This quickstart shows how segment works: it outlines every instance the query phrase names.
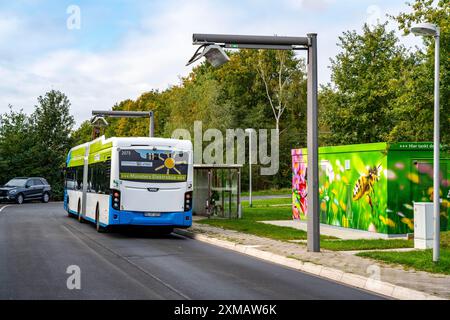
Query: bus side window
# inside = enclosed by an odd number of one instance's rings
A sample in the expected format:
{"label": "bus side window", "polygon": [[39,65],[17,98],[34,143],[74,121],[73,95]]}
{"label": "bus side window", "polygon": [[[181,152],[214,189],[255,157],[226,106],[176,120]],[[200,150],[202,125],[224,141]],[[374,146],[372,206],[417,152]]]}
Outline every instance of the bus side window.
{"label": "bus side window", "polygon": [[104,162],[99,164],[98,173],[98,183],[100,191],[100,192],[105,194],[107,193],[109,188],[110,174],[110,160],[108,160]]}
{"label": "bus side window", "polygon": [[94,175],[94,167],[92,166],[89,167],[88,184],[88,192],[95,192]]}
{"label": "bus side window", "polygon": [[66,189],[71,190],[73,189],[74,181],[74,172],[73,168],[66,168],[65,173],[65,185]]}
{"label": "bus side window", "polygon": [[109,181],[110,180],[106,177],[108,176],[107,171],[107,163],[102,163],[99,168],[99,187],[102,193],[106,193],[107,191],[107,181]]}
{"label": "bus side window", "polygon": [[76,184],[75,189],[78,190],[82,189],[83,181],[83,167],[79,166],[81,167],[76,167]]}

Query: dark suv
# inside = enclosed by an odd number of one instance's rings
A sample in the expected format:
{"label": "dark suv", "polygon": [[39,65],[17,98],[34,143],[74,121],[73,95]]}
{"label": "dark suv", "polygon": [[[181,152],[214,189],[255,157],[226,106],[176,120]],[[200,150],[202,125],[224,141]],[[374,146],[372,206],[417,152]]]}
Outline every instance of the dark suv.
{"label": "dark suv", "polygon": [[4,186],[0,187],[0,201],[14,201],[19,204],[21,204],[26,200],[36,200],[38,199],[45,203],[46,203],[50,200],[51,192],[51,187],[48,183],[44,178],[36,177],[17,177],[12,179],[7,183]]}

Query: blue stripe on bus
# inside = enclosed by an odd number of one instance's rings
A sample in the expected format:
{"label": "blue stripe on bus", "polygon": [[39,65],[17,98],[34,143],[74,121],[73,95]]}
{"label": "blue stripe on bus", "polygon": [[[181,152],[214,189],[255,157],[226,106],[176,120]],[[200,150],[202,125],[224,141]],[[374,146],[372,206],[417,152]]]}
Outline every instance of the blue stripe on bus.
{"label": "blue stripe on bus", "polygon": [[[129,225],[152,226],[164,226],[186,228],[190,227],[192,224],[192,209],[188,211],[174,212],[162,212],[160,217],[145,217],[144,212],[140,212],[123,210],[115,210],[112,206],[112,197],[110,197],[109,206],[109,221],[110,225]],[[116,214],[117,219],[113,219]],[[148,212],[152,212],[150,209]],[[185,219],[188,217],[188,220]]]}
{"label": "blue stripe on bus", "polygon": [[[86,220],[95,224],[96,222],[96,220],[86,216],[83,216],[83,219]],[[69,213],[74,215],[76,216],[80,215],[78,213],[74,211],[69,209],[68,211]],[[109,226],[108,225],[100,222],[100,226],[105,227]]]}
{"label": "blue stripe on bus", "polygon": [[[192,225],[192,210],[185,212],[167,212],[161,213],[161,217],[145,217],[143,212],[125,211],[124,210],[118,211],[110,207],[110,224],[99,223],[102,227],[106,227],[109,225],[129,225],[152,226],[163,226],[178,227],[187,228]],[[84,216],[83,218],[93,223],[96,223],[96,221],[90,217]],[[78,213],[74,211],[69,209],[68,212],[78,217]],[[117,215],[118,219],[113,219],[113,215]]]}
{"label": "blue stripe on bus", "polygon": [[[181,227],[186,228],[192,226],[192,211],[182,212],[166,212],[160,213],[160,217],[145,217],[143,212],[137,212],[121,210],[122,211],[117,211],[113,209],[110,209],[110,224],[121,225],[131,225],[154,226],[166,226]],[[117,215],[118,219],[113,219],[113,215]]]}

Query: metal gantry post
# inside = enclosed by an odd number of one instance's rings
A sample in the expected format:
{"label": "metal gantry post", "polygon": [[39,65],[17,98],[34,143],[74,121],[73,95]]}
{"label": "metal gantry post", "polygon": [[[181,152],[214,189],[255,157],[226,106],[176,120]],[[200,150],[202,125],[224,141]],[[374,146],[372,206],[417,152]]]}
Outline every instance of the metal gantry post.
{"label": "metal gantry post", "polygon": [[318,103],[317,99],[318,93],[317,64],[317,34],[308,34],[309,42],[307,72],[308,76],[307,81],[307,151],[307,206],[307,250],[313,252],[320,252],[320,226],[319,213],[318,176]]}
{"label": "metal gantry post", "polygon": [[93,116],[109,117],[122,118],[139,118],[137,117],[149,118],[149,137],[154,137],[154,112],[152,111],[107,111],[93,110],[92,113]]}
{"label": "metal gantry post", "polygon": [[149,114],[149,137],[154,137],[154,115],[153,111],[150,111]]}
{"label": "metal gantry post", "polygon": [[252,207],[252,137],[253,129],[247,131],[249,134],[249,207]]}
{"label": "metal gantry post", "polygon": [[[193,34],[193,45],[200,45],[206,47],[219,45],[226,48],[237,49],[264,49],[287,50],[308,50],[308,69],[307,126],[308,170],[308,217],[307,230],[308,250],[314,252],[320,252],[320,234],[319,205],[318,182],[318,101],[317,56],[317,34],[311,33],[304,37],[265,36],[213,34]],[[229,60],[225,55],[223,51],[218,51],[214,54],[209,55],[203,54],[198,54],[198,50],[189,61],[188,65],[196,61],[204,56],[208,60],[214,65],[221,65]]]}
{"label": "metal gantry post", "polygon": [[440,65],[440,58],[439,54],[440,48],[440,31],[438,27],[435,38],[435,69],[434,92],[434,161],[433,188],[434,192],[433,194],[434,216],[434,232],[433,255],[433,261],[435,262],[439,261],[440,253],[440,180],[440,115],[440,106],[439,87],[440,77],[439,73]]}

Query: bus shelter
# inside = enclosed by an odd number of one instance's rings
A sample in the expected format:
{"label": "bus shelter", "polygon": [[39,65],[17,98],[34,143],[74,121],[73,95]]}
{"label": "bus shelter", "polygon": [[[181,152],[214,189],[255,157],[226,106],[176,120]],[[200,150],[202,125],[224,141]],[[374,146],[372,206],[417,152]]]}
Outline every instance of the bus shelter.
{"label": "bus shelter", "polygon": [[211,217],[232,218],[241,218],[241,173],[242,165],[212,164],[194,164],[194,180],[193,213],[196,215]]}

